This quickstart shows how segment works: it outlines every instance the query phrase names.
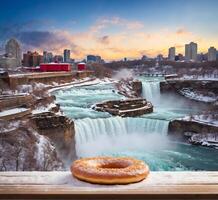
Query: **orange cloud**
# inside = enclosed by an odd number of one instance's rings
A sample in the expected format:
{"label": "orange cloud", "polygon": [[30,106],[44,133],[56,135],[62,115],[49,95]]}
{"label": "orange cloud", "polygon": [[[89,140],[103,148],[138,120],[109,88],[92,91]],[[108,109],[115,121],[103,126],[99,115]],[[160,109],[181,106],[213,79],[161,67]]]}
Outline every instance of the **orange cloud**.
{"label": "orange cloud", "polygon": [[[200,44],[199,47],[200,51],[206,51],[210,44],[208,41],[184,28],[177,28],[176,30],[162,29],[155,31],[149,31],[145,29],[143,23],[138,21],[131,21],[116,17],[111,18],[103,18],[99,19],[91,26],[86,31],[78,33],[65,30],[59,31],[61,30],[52,31],[53,39],[48,40],[49,42],[44,41],[43,45],[38,47],[37,49],[46,50],[51,50],[58,54],[63,54],[63,49],[68,48],[72,50],[72,58],[79,59],[83,59],[88,54],[92,54],[101,55],[103,59],[110,60],[120,59],[125,57],[134,58],[138,58],[145,54],[148,56],[153,57],[160,53],[166,56],[168,53],[168,48],[172,46],[176,46],[177,53],[184,53],[184,44],[194,41]],[[213,39],[216,43],[213,45],[217,44],[217,40]],[[118,26],[118,30],[113,28]],[[112,30],[111,31],[107,33],[108,30]]]}

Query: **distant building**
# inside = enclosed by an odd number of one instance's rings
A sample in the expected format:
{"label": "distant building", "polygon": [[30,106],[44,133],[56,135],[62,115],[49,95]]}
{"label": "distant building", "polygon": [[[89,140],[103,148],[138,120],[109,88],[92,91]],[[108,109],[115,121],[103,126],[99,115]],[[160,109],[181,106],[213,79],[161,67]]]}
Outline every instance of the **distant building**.
{"label": "distant building", "polygon": [[82,62],[81,62],[77,64],[77,70],[81,71],[86,70],[86,63]]}
{"label": "distant building", "polygon": [[53,56],[52,52],[43,51],[43,62],[45,63],[49,63],[53,62]]}
{"label": "distant building", "polygon": [[192,42],[190,43],[185,45],[185,60],[188,61],[197,61],[197,43]]}
{"label": "distant building", "polygon": [[54,62],[59,63],[63,63],[63,56],[59,55],[55,55],[53,59]]}
{"label": "distant building", "polygon": [[184,56],[181,54],[179,54],[175,56],[175,61],[183,61],[184,60]]}
{"label": "distant building", "polygon": [[39,53],[35,51],[35,52],[28,51],[28,52],[23,54],[23,65],[26,67],[32,67],[39,66],[41,62],[42,64],[43,62],[43,56],[39,54]]}
{"label": "distant building", "polygon": [[168,59],[171,61],[175,61],[175,50],[176,52],[175,47],[170,47],[169,50],[168,55]]}
{"label": "distant building", "polygon": [[127,60],[126,56],[124,59],[124,62],[128,61]]}
{"label": "distant building", "polygon": [[207,61],[207,56],[208,58],[207,54],[201,53],[199,54],[197,54],[197,60],[201,62]]}
{"label": "distant building", "polygon": [[147,59],[149,58],[145,55],[143,55],[141,59],[143,61],[149,60]]}
{"label": "distant building", "polygon": [[21,54],[22,54],[20,45],[18,41],[15,39],[13,38],[11,39],[6,43],[5,50],[7,56],[12,58],[16,58],[17,60],[17,66],[20,66],[21,64],[21,59],[22,61]]}
{"label": "distant building", "polygon": [[102,56],[94,55],[87,55],[87,63],[100,63],[104,62],[101,57]]}
{"label": "distant building", "polygon": [[164,59],[163,55],[162,54],[158,54],[160,55],[157,55],[157,61],[163,61]]}
{"label": "distant building", "polygon": [[9,69],[15,68],[21,66],[21,56],[22,52],[21,51],[21,47],[19,43],[16,39],[12,38],[6,43],[5,48],[5,54],[0,56],[0,67],[7,68],[11,68]]}
{"label": "distant building", "polygon": [[67,63],[41,63],[40,66],[40,71],[44,72],[48,72],[61,71],[71,71],[71,64]]}
{"label": "distant building", "polygon": [[0,68],[9,69],[13,69],[19,66],[17,62],[17,59],[15,58],[8,57],[4,55],[0,55]]}
{"label": "distant building", "polygon": [[101,63],[102,59],[101,60],[101,56],[96,56],[96,61],[97,63]]}
{"label": "distant building", "polygon": [[96,56],[92,55],[87,55],[87,62],[96,62]]}
{"label": "distant building", "polygon": [[211,46],[208,50],[208,61],[216,61],[216,58],[217,52],[216,48],[212,47]]}
{"label": "distant building", "polygon": [[64,51],[64,62],[66,63],[70,63],[71,61],[70,54],[70,50],[66,49]]}

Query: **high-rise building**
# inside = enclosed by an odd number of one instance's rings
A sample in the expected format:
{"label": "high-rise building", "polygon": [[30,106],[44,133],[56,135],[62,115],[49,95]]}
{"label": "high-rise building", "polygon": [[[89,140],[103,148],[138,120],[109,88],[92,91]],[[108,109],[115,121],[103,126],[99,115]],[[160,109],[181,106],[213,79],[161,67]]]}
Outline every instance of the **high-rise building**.
{"label": "high-rise building", "polygon": [[43,59],[43,56],[38,53],[39,52],[34,52],[28,51],[27,53],[23,54],[23,65],[27,67],[29,67],[40,66],[38,65],[44,61]]}
{"label": "high-rise building", "polygon": [[53,56],[52,52],[43,51],[43,62],[45,63],[49,63],[53,62]]}
{"label": "high-rise building", "polygon": [[59,55],[55,55],[53,59],[54,62],[59,63],[63,63],[63,56]]}
{"label": "high-rise building", "polygon": [[87,62],[96,62],[96,56],[92,55],[87,55]]}
{"label": "high-rise building", "polygon": [[174,61],[175,61],[175,52],[176,54],[175,50],[176,52],[175,47],[170,47],[169,49],[168,58],[169,60]]}
{"label": "high-rise building", "polygon": [[64,51],[64,62],[69,63],[71,62],[70,54],[70,50],[66,49]]}
{"label": "high-rise building", "polygon": [[197,43],[192,42],[190,43],[185,45],[185,60],[188,61],[197,61]]}
{"label": "high-rise building", "polygon": [[16,39],[12,38],[6,43],[5,48],[5,54],[0,56],[0,67],[13,69],[14,68],[21,66],[21,48],[19,43]]}
{"label": "high-rise building", "polygon": [[47,55],[48,63],[54,62],[53,61],[53,56],[52,52],[48,52]]}
{"label": "high-rise building", "polygon": [[185,44],[185,60],[188,61],[191,59],[190,46],[189,44]]}
{"label": "high-rise building", "polygon": [[216,56],[217,52],[216,48],[212,47],[211,46],[208,50],[208,61],[216,61]]}
{"label": "high-rise building", "polygon": [[21,59],[22,61],[21,57],[22,51],[21,53],[21,48],[19,42],[15,39],[13,38],[11,39],[7,42],[5,47],[5,51],[8,57],[16,58],[17,60],[17,66],[20,66],[21,64]]}

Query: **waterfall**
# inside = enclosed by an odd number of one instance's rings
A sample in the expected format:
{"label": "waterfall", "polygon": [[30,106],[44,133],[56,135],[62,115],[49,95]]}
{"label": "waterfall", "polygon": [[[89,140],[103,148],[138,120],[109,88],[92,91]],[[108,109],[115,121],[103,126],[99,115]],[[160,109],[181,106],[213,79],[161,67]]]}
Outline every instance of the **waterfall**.
{"label": "waterfall", "polygon": [[152,102],[153,103],[158,102],[160,99],[160,83],[157,81],[143,81],[142,84],[142,93],[143,97],[147,99],[147,100]]}
{"label": "waterfall", "polygon": [[[126,140],[126,143],[137,142],[131,140],[141,140],[142,136],[144,140],[146,135],[155,135],[156,137],[165,136],[168,131],[168,121],[155,119],[141,118],[129,118],[113,117],[108,118],[104,118],[92,119],[89,118],[76,120],[75,125],[76,137],[75,135],[76,143],[76,150],[78,156],[87,155],[85,151],[89,151],[95,149],[97,145],[98,147],[104,145],[107,141],[112,140],[120,140],[119,144]],[[110,150],[114,147],[110,146]],[[141,142],[143,141],[138,141]]]}

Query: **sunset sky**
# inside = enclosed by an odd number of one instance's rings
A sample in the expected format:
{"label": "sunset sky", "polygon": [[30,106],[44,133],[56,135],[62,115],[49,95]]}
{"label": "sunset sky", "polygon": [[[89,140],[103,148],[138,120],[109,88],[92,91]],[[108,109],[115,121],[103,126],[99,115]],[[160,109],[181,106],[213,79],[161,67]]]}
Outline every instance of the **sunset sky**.
{"label": "sunset sky", "polygon": [[64,48],[71,49],[71,57],[77,59],[82,59],[88,54],[100,55],[106,60],[115,60],[125,58],[139,58],[144,54],[148,56],[153,57],[160,53],[167,55],[168,47],[175,46],[177,53],[184,53],[184,44],[193,41],[198,43],[199,52],[206,52],[210,46],[218,47],[218,0],[212,0],[149,0],[88,0],[90,1],[80,0],[76,1],[72,0],[27,0],[6,0],[0,0],[0,34],[1,54],[6,40],[11,37],[15,37],[21,42],[23,51],[30,50],[34,50],[42,52],[44,50],[51,51],[57,54],[62,54]]}

